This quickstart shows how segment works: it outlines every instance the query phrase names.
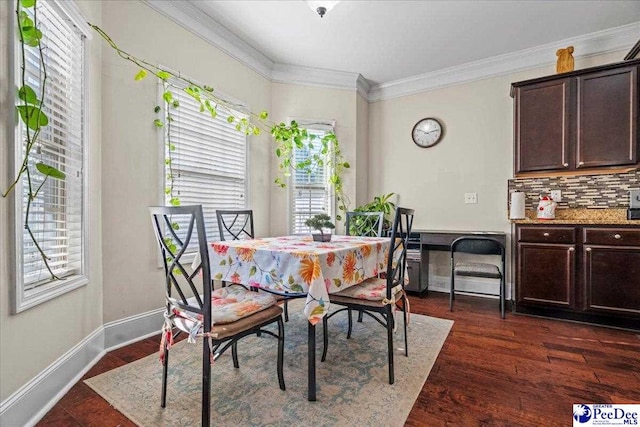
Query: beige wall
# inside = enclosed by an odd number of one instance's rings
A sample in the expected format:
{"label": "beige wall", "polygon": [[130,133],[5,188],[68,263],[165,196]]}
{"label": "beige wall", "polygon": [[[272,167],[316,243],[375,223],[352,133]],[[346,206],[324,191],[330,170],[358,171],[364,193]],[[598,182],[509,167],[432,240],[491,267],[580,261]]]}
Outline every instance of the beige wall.
{"label": "beige wall", "polygon": [[[335,132],[340,144],[343,155],[352,166],[351,170],[346,172],[344,178],[344,192],[351,201],[351,207],[354,207],[357,174],[354,167],[356,156],[356,142],[358,129],[357,122],[357,109],[356,100],[358,96],[355,91],[321,88],[297,85],[274,83],[272,87],[272,96],[271,117],[278,122],[293,118],[335,120],[336,124]],[[288,204],[290,188],[282,189],[272,186],[270,191],[271,199],[271,235],[285,235],[289,233],[288,222],[289,215]],[[277,170],[277,164],[276,155],[272,153],[272,170]],[[336,224],[338,233],[342,228],[343,224]],[[270,175],[269,179],[272,183],[274,177]]]}
{"label": "beige wall", "polygon": [[[100,196],[101,178],[100,148],[101,144],[100,124],[101,74],[100,66],[101,56],[101,41],[94,39],[87,42],[88,61],[89,127],[87,138],[90,208],[86,216],[89,226],[89,271],[90,283],[85,286],[15,315],[10,315],[10,288],[15,285],[9,274],[8,247],[11,231],[7,216],[9,209],[8,199],[0,199],[0,228],[2,232],[0,239],[0,252],[2,259],[0,276],[0,401],[5,399],[79,342],[102,325],[102,272],[101,241],[101,200]],[[0,25],[3,36],[0,48],[3,53],[0,57],[0,70],[8,70],[5,30],[9,19],[13,19],[12,2],[0,2]],[[86,1],[77,3],[86,19],[99,24],[101,19],[101,2]],[[13,110],[10,106],[3,105],[1,109],[0,132],[2,153],[8,153],[10,145],[14,143],[13,138],[5,138],[7,122],[5,112]],[[3,190],[7,188],[8,177],[14,172],[8,172],[8,156],[2,154],[1,158],[0,186]],[[7,80],[8,75],[4,71],[0,73],[1,97],[5,97],[6,90],[13,90],[14,84]]]}
{"label": "beige wall", "polygon": [[356,146],[356,157],[350,162],[355,169],[356,185],[357,190],[353,206],[354,208],[368,202],[368,192],[369,168],[368,164],[369,160],[369,104],[363,97],[357,94],[357,123]]}
{"label": "beige wall", "polygon": [[[164,203],[161,193],[160,156],[161,144],[153,124],[157,93],[156,81],[150,78],[136,83],[133,78],[137,71],[135,66],[124,61],[106,46],[103,53],[104,68],[103,73],[103,201],[104,321],[108,322],[161,307],[163,302],[161,271],[157,265],[156,248],[147,207]],[[123,49],[154,63],[163,65],[208,85],[247,104],[256,112],[269,108],[271,96],[270,82],[142,3],[130,1],[110,1],[103,3],[103,28]],[[256,228],[268,235],[269,223],[269,192],[271,188],[269,138],[267,134],[249,139],[250,185],[250,207],[263,214],[256,216]]]}

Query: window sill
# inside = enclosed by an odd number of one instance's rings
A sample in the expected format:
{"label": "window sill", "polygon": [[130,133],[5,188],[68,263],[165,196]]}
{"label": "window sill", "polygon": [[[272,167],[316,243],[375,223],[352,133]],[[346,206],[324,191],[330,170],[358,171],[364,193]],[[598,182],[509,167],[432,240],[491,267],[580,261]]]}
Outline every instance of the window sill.
{"label": "window sill", "polygon": [[24,292],[23,294],[16,299],[16,305],[13,314],[16,314],[72,291],[81,287],[89,283],[88,277],[81,275],[73,275],[75,276],[70,276],[64,280],[40,286],[36,289]]}

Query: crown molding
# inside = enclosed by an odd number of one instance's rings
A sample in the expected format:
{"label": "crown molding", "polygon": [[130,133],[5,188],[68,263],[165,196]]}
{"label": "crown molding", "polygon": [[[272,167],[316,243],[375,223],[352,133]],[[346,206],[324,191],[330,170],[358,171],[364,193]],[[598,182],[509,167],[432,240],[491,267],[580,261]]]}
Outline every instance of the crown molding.
{"label": "crown molding", "polygon": [[273,61],[220,24],[189,1],[142,0],[145,4],[166,17],[224,52],[264,77],[270,79],[274,63]]}
{"label": "crown molding", "polygon": [[562,40],[528,49],[501,55],[403,79],[372,85],[361,74],[276,63],[227,29],[197,7],[192,0],[186,1],[142,0],[145,4],[224,52],[272,82],[304,85],[337,89],[354,90],[369,102],[376,102],[446,87],[555,64],[555,52],[559,46],[574,45],[577,59],[628,49],[637,42],[640,31],[640,22]]}
{"label": "crown molding", "polygon": [[285,64],[275,63],[271,75],[271,80],[276,83],[296,84],[322,87],[338,89],[357,90],[360,79],[366,81],[360,74],[348,72],[330,70]]}
{"label": "crown molding", "polygon": [[371,89],[369,93],[369,102],[375,102],[409,95],[450,86],[522,71],[555,63],[555,51],[562,46],[573,45],[578,59],[628,49],[637,42],[640,31],[640,21],[627,25],[572,38],[562,40],[528,49],[501,55],[403,79],[375,85]]}

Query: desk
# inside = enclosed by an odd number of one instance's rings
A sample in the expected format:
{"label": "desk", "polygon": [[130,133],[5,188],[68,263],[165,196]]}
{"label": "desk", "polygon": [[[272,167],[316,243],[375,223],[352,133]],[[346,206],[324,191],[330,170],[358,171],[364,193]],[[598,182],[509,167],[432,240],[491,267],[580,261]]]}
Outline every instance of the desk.
{"label": "desk", "polygon": [[407,291],[419,292],[422,296],[428,290],[429,284],[429,251],[433,250],[442,251],[450,251],[453,241],[461,237],[471,236],[492,238],[500,242],[506,247],[506,233],[502,232],[488,231],[464,231],[442,230],[423,230],[420,229],[412,231],[409,241],[409,248],[412,253],[408,255],[409,273],[409,285],[405,287]]}
{"label": "desk", "polygon": [[337,292],[375,276],[385,269],[389,250],[389,239],[385,237],[366,237],[333,235],[331,242],[314,242],[310,236],[288,236],[246,240],[212,242],[209,252],[211,276],[214,280],[220,280],[262,288],[299,293],[307,293],[304,311],[308,319],[308,342],[309,384],[308,397],[310,401],[316,400],[315,361],[315,326],[326,314],[330,305],[329,293]]}

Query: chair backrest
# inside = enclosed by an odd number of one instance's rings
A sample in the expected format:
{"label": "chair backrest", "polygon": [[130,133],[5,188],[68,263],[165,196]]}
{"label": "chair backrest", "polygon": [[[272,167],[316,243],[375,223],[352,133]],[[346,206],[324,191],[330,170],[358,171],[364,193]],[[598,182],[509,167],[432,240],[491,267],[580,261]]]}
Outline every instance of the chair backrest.
{"label": "chair backrest", "polygon": [[216,210],[216,214],[219,232],[221,240],[234,240],[253,239],[255,235],[254,233],[253,214],[253,210]]}
{"label": "chair backrest", "polygon": [[[211,283],[207,240],[201,204],[193,206],[149,207],[153,227],[163,260],[165,275],[165,290],[168,310],[173,305],[190,312],[203,315],[204,327],[210,331],[211,319]],[[184,259],[186,253],[193,253],[195,239],[197,239],[196,249],[200,256],[200,264],[189,273],[191,269],[191,262]],[[195,298],[197,306],[189,305],[187,299],[191,297]]]}
{"label": "chair backrest", "polygon": [[400,283],[404,289],[404,282],[406,267],[406,259],[409,236],[411,232],[415,210],[407,208],[397,207],[391,231],[389,256],[387,262],[387,299],[391,299],[392,288]]}
{"label": "chair backrest", "polygon": [[451,256],[453,257],[455,252],[490,255],[500,255],[504,260],[505,254],[505,249],[503,244],[495,239],[487,237],[475,236],[467,236],[456,239],[451,246]]}
{"label": "chair backrest", "polygon": [[382,236],[382,232],[384,219],[384,212],[362,212],[350,211],[346,213],[346,235],[359,236],[379,237]]}

